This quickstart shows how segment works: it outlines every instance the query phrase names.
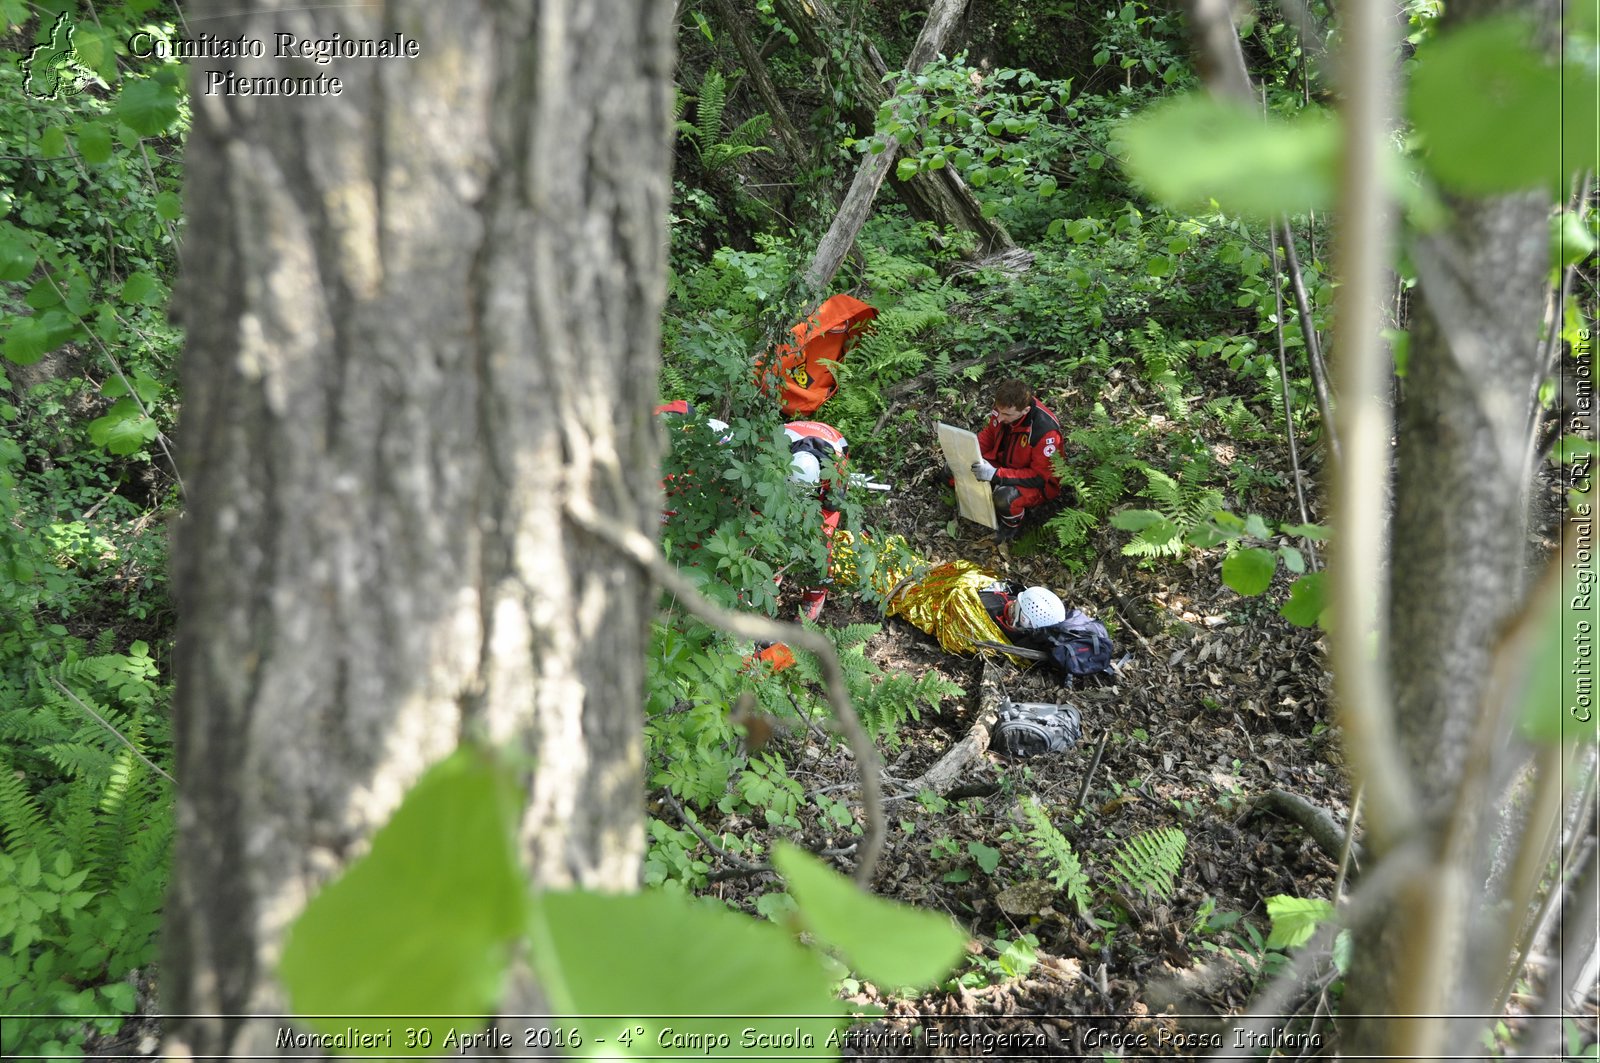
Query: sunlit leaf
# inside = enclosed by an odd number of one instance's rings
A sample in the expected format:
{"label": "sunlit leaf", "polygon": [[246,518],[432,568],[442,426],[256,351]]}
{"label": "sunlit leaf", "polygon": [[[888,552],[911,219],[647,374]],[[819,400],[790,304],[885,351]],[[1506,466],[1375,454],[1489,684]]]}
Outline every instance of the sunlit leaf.
{"label": "sunlit leaf", "polygon": [[858,974],[884,987],[931,985],[946,974],[964,952],[966,935],[942,913],[924,911],[871,895],[826,866],[819,859],[785,842],[774,849],[773,860],[799,905],[801,922],[820,940],[837,949]]}
{"label": "sunlit leaf", "polygon": [[1308,110],[1290,119],[1261,116],[1257,111],[1206,95],[1190,94],[1154,105],[1121,127],[1125,167],[1153,197],[1182,210],[1205,210],[1213,199],[1227,213],[1262,216],[1326,207],[1332,200],[1339,143],[1338,126],[1321,110]]}
{"label": "sunlit leaf", "polygon": [[1290,586],[1290,597],[1279,610],[1281,615],[1295,625],[1302,627],[1322,626],[1326,629],[1327,592],[1325,572],[1315,572],[1301,576]]}
{"label": "sunlit leaf", "polygon": [[[629,896],[571,892],[539,894],[530,908],[530,959],[555,1008],[568,1015],[602,1017],[571,1019],[586,1041],[576,1055],[662,1058],[666,1048],[670,1058],[721,1054],[724,1058],[761,1058],[770,1054],[742,1042],[747,1029],[768,1038],[800,1031],[812,1042],[784,1046],[781,1057],[838,1055],[826,1046],[827,1035],[839,1027],[844,1008],[831,991],[831,981],[819,958],[778,925],[673,893],[650,891]],[[709,1052],[673,1042],[674,1037],[699,1036],[701,1045],[727,1043]]]}
{"label": "sunlit leaf", "polygon": [[1222,577],[1225,584],[1241,595],[1251,596],[1263,593],[1271,583],[1276,567],[1276,557],[1272,551],[1260,547],[1236,550],[1224,559],[1222,567]]}
{"label": "sunlit leaf", "polygon": [[1304,898],[1281,895],[1266,898],[1266,904],[1271,923],[1271,931],[1267,941],[1268,948],[1291,949],[1302,945],[1312,937],[1318,925],[1333,915],[1334,907],[1329,901],[1317,898]]}
{"label": "sunlit leaf", "polygon": [[[359,1016],[416,1015],[415,1026],[432,1026],[436,1045],[448,1029],[468,1025],[473,1020],[425,1017],[491,1014],[499,1001],[513,943],[524,930],[526,888],[515,845],[518,802],[513,771],[483,751],[465,748],[425,772],[386,825],[373,836],[371,850],[313,898],[289,932],[279,971],[297,1013],[329,1017],[301,1020],[328,1033],[350,1027],[379,1033],[392,1027],[393,1021]],[[383,1054],[400,1054],[398,1043]]]}
{"label": "sunlit leaf", "polygon": [[1465,194],[1486,195],[1539,186],[1558,187],[1570,173],[1594,165],[1597,132],[1595,72],[1574,62],[1564,67],[1540,54],[1531,43],[1531,23],[1519,15],[1509,15],[1475,21],[1424,44],[1418,51],[1409,100],[1410,117],[1424,146],[1424,160],[1431,173],[1443,184]]}

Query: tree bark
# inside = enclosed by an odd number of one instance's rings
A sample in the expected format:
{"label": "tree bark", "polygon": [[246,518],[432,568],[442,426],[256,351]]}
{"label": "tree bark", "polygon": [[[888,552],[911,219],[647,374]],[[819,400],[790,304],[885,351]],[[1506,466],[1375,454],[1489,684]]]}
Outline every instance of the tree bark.
{"label": "tree bark", "polygon": [[[874,143],[882,145],[880,152],[865,155],[847,194],[805,274],[806,283],[813,292],[819,293],[829,285],[871,212],[872,202],[898,156],[900,144],[895,138],[881,138]],[[906,64],[906,73],[914,73],[938,54],[945,36],[964,11],[966,0],[935,0]]]}
{"label": "tree bark", "polygon": [[[942,226],[952,226],[974,235],[973,259],[1017,249],[1006,230],[996,220],[983,217],[980,204],[952,168],[922,170],[905,182],[895,180],[894,187],[914,217]],[[890,175],[899,144],[891,139],[882,154],[865,156],[836,219],[806,274],[818,291],[830,281],[870,213],[871,204],[886,177]],[[879,108],[892,94],[883,81],[889,68],[869,43],[847,71],[859,94],[850,100],[850,114],[860,136],[871,136]],[[794,30],[804,48],[816,57],[827,61],[832,54],[827,42],[840,36],[842,23],[825,0],[777,0],[784,23]],[[936,0],[904,68],[912,73],[938,55],[945,37],[961,16],[966,0]]]}
{"label": "tree bark", "polygon": [[[1372,925],[1358,927],[1346,1005],[1351,1054],[1461,1051],[1481,1031],[1474,1019],[1445,1019],[1483,1012],[1508,956],[1475,956],[1472,932],[1494,920],[1482,895],[1492,831],[1483,827],[1483,814],[1494,797],[1489,757],[1512,739],[1509,720],[1498,719],[1490,699],[1493,670],[1482,651],[1496,646],[1522,605],[1524,549],[1520,509],[1528,394],[1520,385],[1538,368],[1541,308],[1548,269],[1546,235],[1549,196],[1531,193],[1452,202],[1453,221],[1440,234],[1418,236],[1412,246],[1420,281],[1412,318],[1410,367],[1398,417],[1394,498],[1389,531],[1386,651],[1400,766],[1417,798],[1398,831],[1381,823],[1375,806],[1368,840],[1375,858],[1421,856],[1424,866],[1400,884],[1394,901]],[[1446,13],[1453,28],[1513,7],[1498,0],[1462,0]],[[1558,24],[1560,5],[1544,0],[1519,6],[1550,31]],[[1487,991],[1472,961],[1481,959],[1491,974]],[[1407,1016],[1402,1022],[1379,1017],[1396,1011]]]}
{"label": "tree bark", "polygon": [[744,65],[746,73],[771,117],[774,129],[783,143],[792,163],[798,167],[805,167],[810,154],[794,125],[767,71],[758,49],[747,32],[742,15],[730,0],[711,0],[720,20],[732,39]]}
{"label": "tree bark", "polygon": [[[266,1021],[217,1017],[287,1010],[274,970],[285,930],[319,887],[359,853],[423,771],[467,738],[515,747],[532,763],[521,833],[531,874],[542,884],[625,890],[635,886],[643,847],[639,694],[652,594],[632,563],[562,517],[567,499],[581,499],[620,525],[650,534],[656,522],[656,453],[651,428],[670,165],[671,7],[638,0],[513,0],[483,8],[403,0],[378,6],[296,8],[206,0],[190,14],[213,35],[273,43],[279,31],[312,40],[414,38],[421,54],[411,60],[196,60],[192,69],[185,260],[184,467],[194,472],[173,558],[180,611],[175,718],[180,796],[164,998],[173,1020],[174,1050],[195,1055],[274,1054]],[[341,94],[276,99],[206,92],[208,72],[228,67],[241,77],[338,76]]]}

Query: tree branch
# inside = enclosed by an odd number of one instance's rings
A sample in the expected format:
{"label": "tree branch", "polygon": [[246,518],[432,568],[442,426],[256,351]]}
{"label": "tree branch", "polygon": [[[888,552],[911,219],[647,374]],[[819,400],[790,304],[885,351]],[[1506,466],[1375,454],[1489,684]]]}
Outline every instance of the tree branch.
{"label": "tree branch", "polygon": [[705,622],[741,638],[758,641],[785,642],[815,654],[821,667],[829,702],[856,762],[861,785],[864,820],[862,846],[854,878],[864,888],[870,888],[884,844],[885,832],[881,783],[881,766],[874,747],[851,702],[835,646],[819,631],[757,615],[725,609],[704,597],[697,588],[661,555],[654,542],[636,529],[617,527],[605,522],[586,500],[567,498],[566,513],[575,525],[609,544],[644,569],[659,586],[676,596],[687,610]]}

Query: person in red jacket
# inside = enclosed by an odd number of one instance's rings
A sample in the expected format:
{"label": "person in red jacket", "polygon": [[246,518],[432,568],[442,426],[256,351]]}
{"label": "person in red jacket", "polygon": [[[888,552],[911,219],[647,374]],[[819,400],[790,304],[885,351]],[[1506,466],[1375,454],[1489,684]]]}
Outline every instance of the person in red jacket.
{"label": "person in red jacket", "polygon": [[1055,415],[1037,400],[1030,387],[1015,378],[1001,383],[994,392],[992,412],[985,426],[977,435],[982,459],[971,466],[975,476],[990,483],[1000,525],[996,538],[1003,543],[1019,534],[1027,509],[1059,496],[1063,487],[1051,461],[1062,446],[1061,426]]}

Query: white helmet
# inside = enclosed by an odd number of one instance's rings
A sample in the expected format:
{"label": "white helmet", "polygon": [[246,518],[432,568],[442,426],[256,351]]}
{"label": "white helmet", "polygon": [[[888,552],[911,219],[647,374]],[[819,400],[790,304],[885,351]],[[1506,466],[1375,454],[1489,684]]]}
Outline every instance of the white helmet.
{"label": "white helmet", "polygon": [[816,455],[808,451],[803,450],[793,453],[789,480],[794,483],[811,485],[820,482],[821,468],[820,462]]}
{"label": "white helmet", "polygon": [[1030,587],[1020,592],[1008,608],[1008,618],[1014,627],[1026,630],[1035,630],[1053,626],[1065,620],[1066,612],[1064,605],[1057,595],[1043,587]]}

